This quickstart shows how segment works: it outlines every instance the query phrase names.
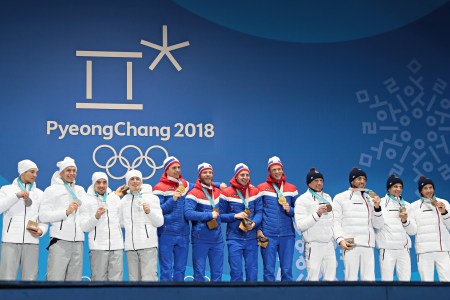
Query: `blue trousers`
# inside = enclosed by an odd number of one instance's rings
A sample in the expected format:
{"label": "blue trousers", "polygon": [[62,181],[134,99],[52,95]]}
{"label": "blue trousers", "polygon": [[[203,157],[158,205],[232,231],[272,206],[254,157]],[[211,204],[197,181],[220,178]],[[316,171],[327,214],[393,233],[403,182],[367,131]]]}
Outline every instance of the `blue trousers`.
{"label": "blue trousers", "polygon": [[292,271],[293,255],[295,243],[295,236],[278,237],[266,236],[270,239],[267,248],[261,248],[261,254],[263,259],[264,271],[263,275],[264,281],[269,282],[275,281],[275,269],[277,257],[277,252],[280,261],[281,277],[281,281],[293,281]]}
{"label": "blue trousers", "polygon": [[230,276],[232,282],[243,281],[243,262],[242,258],[244,258],[246,279],[247,282],[251,281],[256,282],[258,273],[258,248],[256,239],[252,239],[250,240],[228,240],[228,252],[229,256],[228,259],[230,267]]}
{"label": "blue trousers", "polygon": [[217,282],[222,281],[223,263],[223,252],[224,242],[218,243],[212,243],[192,244],[192,254],[194,273],[194,281],[198,281],[202,282],[206,281],[205,278],[206,262],[208,258],[209,262],[211,275],[211,282]]}
{"label": "blue trousers", "polygon": [[189,235],[181,236],[170,235],[166,234],[162,234],[159,238],[159,250],[160,272],[160,281],[184,281],[186,267],[187,263],[189,247]]}

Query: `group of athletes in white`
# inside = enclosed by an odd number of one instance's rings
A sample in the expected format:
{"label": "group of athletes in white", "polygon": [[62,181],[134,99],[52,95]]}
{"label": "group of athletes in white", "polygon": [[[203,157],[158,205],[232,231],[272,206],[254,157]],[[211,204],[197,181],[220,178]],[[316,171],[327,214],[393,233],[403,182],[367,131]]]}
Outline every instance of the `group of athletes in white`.
{"label": "group of athletes in white", "polygon": [[275,281],[275,268],[278,256],[282,281],[293,281],[292,268],[295,240],[295,226],[303,235],[308,281],[336,281],[336,244],[342,248],[346,281],[375,281],[374,247],[378,248],[382,281],[393,281],[395,271],[399,281],[409,281],[411,277],[410,236],[414,234],[418,269],[422,281],[433,281],[435,268],[441,281],[450,281],[450,209],[448,201],[436,197],[434,182],[423,176],[417,181],[421,198],[410,204],[402,198],[403,181],[393,174],[386,181],[386,195],[381,198],[374,192],[366,188],[367,176],[363,170],[354,167],[349,174],[349,189],[332,198],[323,191],[325,176],[313,167],[306,175],[307,190],[300,195],[295,186],[287,182],[281,160],[276,156],[269,158],[267,180],[256,187],[251,184],[249,167],[242,163],[236,165],[229,186],[213,181],[213,168],[208,162],[198,165],[198,178],[194,184],[182,179],[180,161],[171,155],[164,162],[164,171],[158,184],[153,187],[143,183],[141,171],[131,170],[126,173],[126,184],[112,191],[108,185],[108,176],[102,172],[92,173],[92,183],[87,189],[75,184],[77,169],[74,159],[68,157],[57,163],[58,170],[52,175],[51,185],[42,192],[36,185],[38,167],[32,160],[23,160],[18,163],[18,177],[0,189],[0,211],[3,215],[2,239],[0,262],[0,280],[16,280],[20,268],[20,280],[37,280],[38,272],[39,240],[50,229],[46,278],[50,281],[79,281],[82,277],[84,232],[88,232],[91,281],[123,281],[123,251],[126,252],[129,281],[184,281],[189,248],[192,244],[192,261],[195,281],[205,281],[206,261],[210,261],[211,281],[221,281],[222,276],[225,244],[220,223],[226,223],[226,241],[231,281],[257,281],[258,269],[258,247],[262,256],[264,281]]}

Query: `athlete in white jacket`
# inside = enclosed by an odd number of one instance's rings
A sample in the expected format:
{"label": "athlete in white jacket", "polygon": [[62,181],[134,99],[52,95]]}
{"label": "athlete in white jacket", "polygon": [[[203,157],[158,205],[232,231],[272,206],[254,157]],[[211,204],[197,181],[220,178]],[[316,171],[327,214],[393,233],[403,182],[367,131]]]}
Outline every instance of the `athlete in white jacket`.
{"label": "athlete in white jacket", "polygon": [[80,225],[82,230],[89,233],[88,237],[89,241],[91,276],[92,281],[123,281],[123,253],[124,245],[122,231],[120,221],[120,198],[108,188],[108,176],[103,172],[95,172],[92,176],[92,182],[87,191],[87,195],[83,200],[83,204],[80,209],[80,214],[81,220]]}
{"label": "athlete in white jacket", "polygon": [[411,205],[402,198],[403,181],[395,175],[391,175],[387,180],[386,186],[388,193],[381,200],[381,206],[383,210],[383,214],[384,224],[382,228],[376,231],[376,245],[379,250],[379,256],[381,275],[382,281],[393,281],[394,268],[396,272],[399,281],[410,281],[411,273],[411,261],[410,256],[411,240],[409,236],[415,233],[417,229],[415,219],[407,216],[411,210]]}
{"label": "athlete in white jacket", "polygon": [[60,171],[56,171],[52,177],[51,184],[44,192],[43,199],[39,213],[40,218],[42,222],[50,223],[50,241],[47,266],[47,280],[52,281],[81,281],[83,261],[83,251],[84,233],[81,229],[80,225],[79,208],[82,203],[80,199],[84,198],[86,194],[82,186],[75,185],[75,181],[77,172],[75,161],[70,157],[66,157],[56,164]]}
{"label": "athlete in white jacket", "polygon": [[450,210],[449,201],[435,197],[434,183],[431,179],[421,176],[418,182],[418,189],[422,197],[411,205],[411,217],[414,217],[417,224],[417,230],[415,240],[415,247],[417,258],[418,270],[422,281],[434,281],[434,271],[436,266],[440,281],[450,281],[450,236],[449,232],[450,228]]}
{"label": "athlete in white jacket", "polygon": [[323,192],[323,186],[324,180],[323,175],[314,168],[312,168],[306,177],[306,182],[309,188],[295,201],[295,220],[297,228],[302,232],[302,236],[304,243],[304,255],[306,260],[307,272],[307,281],[318,281],[321,272],[323,276],[323,280],[328,281],[334,281],[336,278],[336,268],[337,266],[333,236],[333,213],[331,210],[332,199],[329,195]]}
{"label": "athlete in white jacket", "polygon": [[[43,192],[37,188],[35,182],[38,171],[36,164],[30,160],[23,160],[18,163],[18,169],[19,177],[14,180],[12,184],[3,186],[0,191],[0,214],[3,213],[2,239],[0,270],[0,280],[16,280],[20,265],[20,279],[25,280],[36,280],[38,275],[39,240],[47,231],[47,224],[41,223],[39,221],[38,213],[42,198]],[[26,228],[29,221],[38,223],[38,227]]]}
{"label": "athlete in white jacket", "polygon": [[[361,281],[375,281],[375,276],[374,257],[375,235],[374,228],[382,228],[384,222],[380,204],[380,198],[375,194],[368,195],[366,187],[367,176],[365,172],[358,168],[353,168],[349,175],[350,189],[335,196],[333,201],[334,223],[334,237],[339,245],[343,250],[343,257],[346,281],[357,281],[359,272]],[[348,238],[352,238],[355,244],[354,245],[347,240]]]}
{"label": "athlete in white jacket", "polygon": [[152,193],[151,186],[142,184],[142,175],[140,171],[132,170],[126,173],[126,181],[129,188],[128,192],[121,200],[122,221],[125,229],[125,247],[128,269],[129,281],[158,281],[157,269],[158,253],[157,249],[158,245],[157,228],[163,225],[164,220],[158,197]]}

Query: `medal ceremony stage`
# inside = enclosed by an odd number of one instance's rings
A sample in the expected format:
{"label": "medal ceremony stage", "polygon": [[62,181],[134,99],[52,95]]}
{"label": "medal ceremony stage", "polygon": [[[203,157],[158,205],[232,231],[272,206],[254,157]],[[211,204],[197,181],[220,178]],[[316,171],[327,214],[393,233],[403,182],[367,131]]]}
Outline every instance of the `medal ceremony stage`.
{"label": "medal ceremony stage", "polygon": [[391,283],[376,282],[372,283],[357,282],[349,283],[342,282],[322,283],[295,282],[291,283],[283,283],[279,282],[271,283],[205,283],[201,284],[189,282],[179,284],[162,282],[152,283],[101,283],[85,282],[77,283],[43,282],[0,282],[0,299],[5,300],[39,299],[44,300],[116,299],[125,300],[145,299],[160,300],[177,299],[187,300],[210,299],[218,300],[241,299],[256,299],[263,300],[286,299],[369,300],[410,299],[445,299],[450,287],[450,283],[423,283],[417,282],[401,283],[397,282]]}

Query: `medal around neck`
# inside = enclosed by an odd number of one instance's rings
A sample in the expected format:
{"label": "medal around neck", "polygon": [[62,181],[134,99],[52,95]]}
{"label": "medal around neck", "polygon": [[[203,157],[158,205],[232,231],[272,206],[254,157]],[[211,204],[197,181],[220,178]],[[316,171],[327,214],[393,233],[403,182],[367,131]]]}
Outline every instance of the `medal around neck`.
{"label": "medal around neck", "polygon": [[249,217],[250,217],[251,213],[249,209],[247,207],[244,211],[245,214]]}
{"label": "medal around neck", "polygon": [[280,196],[278,199],[278,203],[281,205],[285,204],[287,201],[285,197],[284,196]]}
{"label": "medal around neck", "polygon": [[240,222],[239,227],[240,229],[245,232],[248,232],[247,226],[251,226],[254,222],[250,219],[249,218],[245,218]]}
{"label": "medal around neck", "polygon": [[332,210],[332,205],[330,204],[326,204],[327,212],[331,212]]}
{"label": "medal around neck", "polygon": [[80,199],[74,199],[73,202],[76,202],[79,208],[80,207],[82,206],[82,203]]}
{"label": "medal around neck", "polygon": [[29,220],[26,227],[27,230],[38,231],[38,223],[32,220]]}
{"label": "medal around neck", "polygon": [[183,185],[179,185],[177,189],[181,194],[184,194],[185,192],[185,187]]}
{"label": "medal around neck", "polygon": [[355,244],[354,238],[345,238],[344,240],[347,242],[350,247],[354,247],[356,246],[356,242]]}
{"label": "medal around neck", "polygon": [[399,213],[402,213],[406,211],[406,207],[402,206],[400,206],[399,211]]}
{"label": "medal around neck", "polygon": [[258,246],[263,247],[261,248],[266,248],[269,242],[269,239],[265,237],[259,237],[258,240]]}
{"label": "medal around neck", "polygon": [[433,198],[433,200],[432,198],[430,203],[435,207],[437,206],[437,202],[439,202],[437,200]]}

